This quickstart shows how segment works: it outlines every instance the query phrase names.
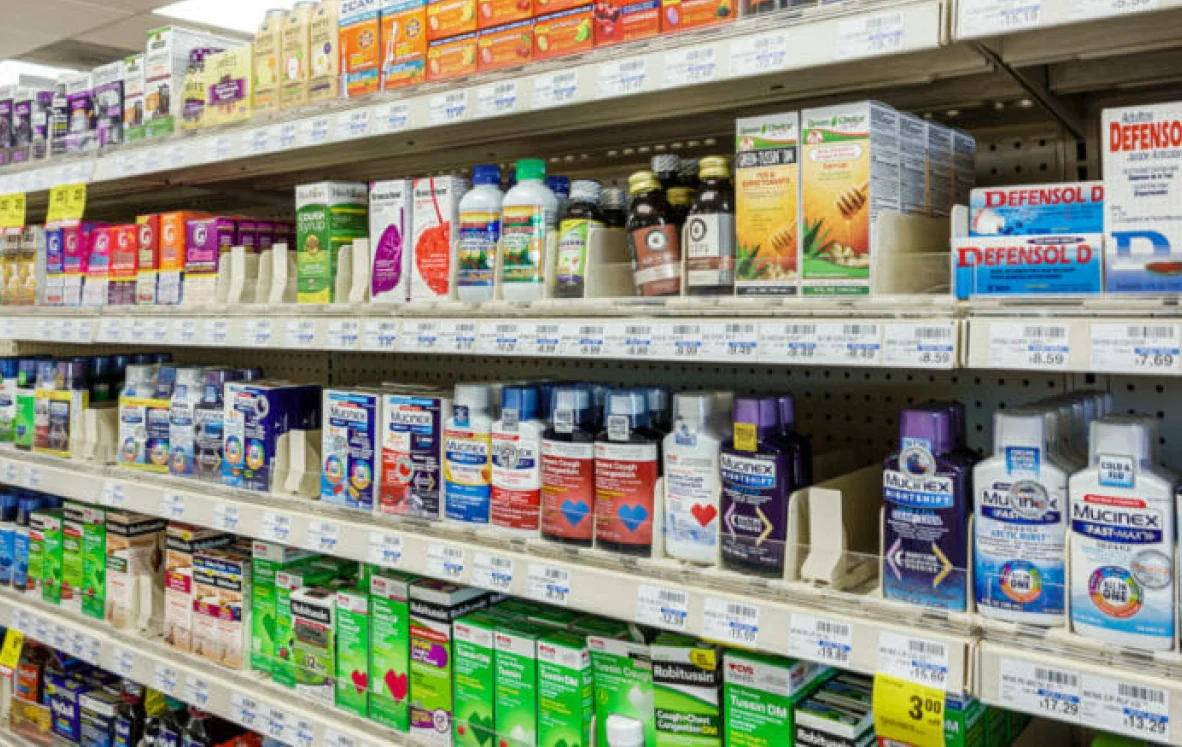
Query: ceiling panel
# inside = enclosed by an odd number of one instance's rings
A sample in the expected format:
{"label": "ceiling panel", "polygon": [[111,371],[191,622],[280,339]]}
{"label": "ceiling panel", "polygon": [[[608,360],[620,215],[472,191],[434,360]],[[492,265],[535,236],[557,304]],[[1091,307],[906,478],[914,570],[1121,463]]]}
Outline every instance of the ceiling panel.
{"label": "ceiling panel", "polygon": [[20,57],[35,49],[55,41],[56,35],[26,31],[19,31],[13,26],[5,25],[0,27],[0,59],[7,59]]}
{"label": "ceiling panel", "polygon": [[3,0],[4,26],[6,31],[42,35],[49,35],[53,38],[66,38],[132,16],[131,10],[77,0]]}

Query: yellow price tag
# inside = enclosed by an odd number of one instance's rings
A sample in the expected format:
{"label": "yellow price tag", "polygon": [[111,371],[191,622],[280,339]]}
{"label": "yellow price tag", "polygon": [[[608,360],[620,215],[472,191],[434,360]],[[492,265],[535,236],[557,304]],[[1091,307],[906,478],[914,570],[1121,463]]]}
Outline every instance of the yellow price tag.
{"label": "yellow price tag", "polygon": [[25,227],[26,213],[26,193],[13,193],[0,196],[0,229],[21,228]]}
{"label": "yellow price tag", "polygon": [[734,446],[737,450],[751,452],[757,451],[758,446],[757,429],[754,423],[733,423],[733,440]]}
{"label": "yellow price tag", "polygon": [[0,649],[0,673],[6,676],[10,676],[15,669],[22,650],[24,637],[22,632],[14,628],[9,628],[6,633],[2,649]]}
{"label": "yellow price tag", "polygon": [[898,677],[880,673],[875,676],[873,690],[873,705],[875,729],[879,738],[902,743],[916,747],[943,747],[945,742],[944,727],[945,692],[940,689],[917,684]]}
{"label": "yellow price tag", "polygon": [[51,187],[48,212],[46,222],[53,223],[80,222],[85,211],[87,192],[87,187],[85,183],[77,183]]}

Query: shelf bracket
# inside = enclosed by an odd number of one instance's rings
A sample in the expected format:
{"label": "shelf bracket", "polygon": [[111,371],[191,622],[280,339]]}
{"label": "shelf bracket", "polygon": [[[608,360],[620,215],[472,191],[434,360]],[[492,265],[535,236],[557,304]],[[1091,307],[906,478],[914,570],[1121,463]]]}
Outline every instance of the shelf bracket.
{"label": "shelf bracket", "polygon": [[1078,114],[1069,107],[1043,84],[1005,62],[997,52],[982,43],[971,44],[977,52],[993,65],[996,70],[1003,72],[1022,88],[1026,94],[1078,140],[1085,141],[1087,130]]}

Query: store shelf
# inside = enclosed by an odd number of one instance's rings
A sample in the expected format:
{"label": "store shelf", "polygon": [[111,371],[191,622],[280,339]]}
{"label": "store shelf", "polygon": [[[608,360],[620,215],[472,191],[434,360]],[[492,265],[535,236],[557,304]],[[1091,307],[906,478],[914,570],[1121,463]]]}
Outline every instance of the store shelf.
{"label": "store shelf", "polygon": [[300,499],[283,500],[271,496],[162,476],[127,474],[129,469],[109,468],[6,450],[0,458],[0,481],[108,507],[126,509],[447,580],[624,620],[632,620],[741,646],[807,658],[870,674],[879,669],[882,648],[917,646],[937,653],[925,666],[928,675],[951,691],[962,692],[969,682],[971,639],[962,621],[886,602],[873,596],[827,592],[800,584],[756,579],[718,570],[695,569],[671,560],[629,558],[605,552],[564,547],[541,541],[507,540],[497,535],[453,526],[359,513]]}
{"label": "store shelf", "polygon": [[375,747],[386,744],[412,744],[403,735],[301,697],[294,692],[248,673],[223,668],[132,632],[119,631],[6,588],[0,591],[0,624],[22,631],[28,637],[67,652],[90,663],[149,686],[208,711],[296,747]]}

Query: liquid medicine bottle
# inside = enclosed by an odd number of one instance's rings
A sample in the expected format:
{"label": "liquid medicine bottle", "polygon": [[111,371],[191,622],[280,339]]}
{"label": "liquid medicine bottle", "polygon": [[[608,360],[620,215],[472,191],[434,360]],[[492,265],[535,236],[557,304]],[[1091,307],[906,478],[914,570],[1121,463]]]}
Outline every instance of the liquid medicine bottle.
{"label": "liquid medicine bottle", "polygon": [[700,161],[700,190],[690,210],[683,234],[685,238],[686,295],[732,295],[734,290],[735,244],[735,214],[733,188],[726,159],[722,157],[706,157]]}
{"label": "liquid medicine bottle", "polygon": [[491,475],[491,523],[501,533],[524,537],[537,537],[540,530],[540,464],[541,440],[547,424],[538,417],[539,391],[535,386],[513,385],[502,389],[500,418],[493,423],[491,433],[492,468]]}
{"label": "liquid medicine bottle", "polygon": [[629,188],[632,199],[627,228],[634,283],[639,295],[651,297],[679,295],[681,287],[681,257],[678,230],[669,205],[653,172],[641,171],[629,177]]}
{"label": "liquid medicine bottle", "polygon": [[490,520],[491,476],[490,448],[492,419],[490,415],[492,390],[489,386],[476,384],[457,384],[455,390],[452,416],[444,425],[444,512],[447,520],[467,525],[488,525]]}
{"label": "liquid medicine bottle", "polygon": [[596,490],[594,510],[596,543],[601,548],[627,554],[648,556],[651,552],[655,493],[661,470],[660,445],[664,434],[650,427],[646,392],[642,390],[616,390],[607,395],[606,428],[598,435],[595,446],[595,482]]}
{"label": "liquid medicine bottle", "polygon": [[586,546],[593,545],[593,512],[595,500],[595,416],[590,388],[578,387],[558,387],[555,393],[551,424],[541,436],[541,476],[542,532],[546,539],[562,543]]}
{"label": "liquid medicine bottle", "polygon": [[499,187],[501,176],[499,167],[495,165],[477,165],[472,172],[472,189],[465,193],[459,204],[459,231],[457,271],[457,298],[464,302],[479,302],[492,300],[494,296],[494,284],[503,197]]}
{"label": "liquid medicine bottle", "polygon": [[665,517],[665,553],[671,557],[701,564],[715,564],[717,555],[720,493],[719,460],[723,434],[716,426],[716,396],[710,393],[682,393],[674,396],[675,419],[671,432],[664,439]]}
{"label": "liquid medicine bottle", "polygon": [[501,226],[501,286],[503,299],[511,301],[529,301],[543,298],[545,291],[545,266],[549,235],[558,229],[558,201],[554,194],[544,183],[545,161],[541,159],[521,159],[516,164],[517,183],[505,194],[502,205]]}

